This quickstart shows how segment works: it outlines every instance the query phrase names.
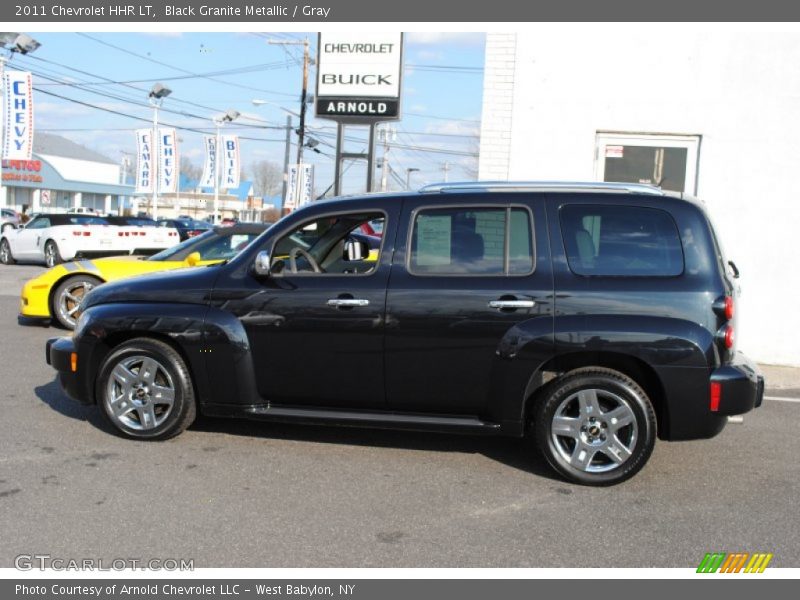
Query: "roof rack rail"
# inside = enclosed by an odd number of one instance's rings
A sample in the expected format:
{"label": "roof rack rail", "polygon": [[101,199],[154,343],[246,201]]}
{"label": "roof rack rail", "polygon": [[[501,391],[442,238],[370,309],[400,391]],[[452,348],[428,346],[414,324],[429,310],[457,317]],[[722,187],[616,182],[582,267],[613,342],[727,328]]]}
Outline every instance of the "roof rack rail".
{"label": "roof rack rail", "polygon": [[554,191],[587,190],[617,192],[639,193],[655,195],[664,195],[664,191],[658,187],[647,184],[608,182],[581,182],[559,181],[468,181],[464,182],[446,182],[427,185],[419,189],[419,193],[442,193],[458,191],[490,191],[494,190],[501,191],[543,191],[547,190]]}

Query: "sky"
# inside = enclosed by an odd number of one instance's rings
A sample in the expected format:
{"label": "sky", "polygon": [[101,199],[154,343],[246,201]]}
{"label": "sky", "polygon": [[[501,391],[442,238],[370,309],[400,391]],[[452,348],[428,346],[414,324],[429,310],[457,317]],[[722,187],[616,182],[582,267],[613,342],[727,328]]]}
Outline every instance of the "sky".
{"label": "sky", "polygon": [[[135,149],[134,129],[152,125],[152,111],[146,95],[156,81],[173,89],[160,111],[160,123],[179,127],[180,153],[202,167],[202,134],[214,132],[213,117],[233,108],[243,115],[225,130],[241,137],[242,162],[246,172],[251,162],[266,159],[283,165],[287,111],[298,113],[302,78],[302,39],[310,39],[312,57],[316,55],[317,33],[307,33],[112,33],[28,32],[43,45],[36,52],[26,56],[16,55],[9,67],[34,72],[35,130],[61,135],[121,162],[125,152],[132,157]],[[480,33],[411,32],[405,35],[402,119],[391,124],[397,132],[389,154],[391,167],[390,189],[403,189],[408,169],[420,169],[411,173],[411,187],[444,180],[446,168],[449,180],[475,179],[483,81],[484,35]],[[315,164],[315,188],[321,194],[333,182],[336,123],[313,118],[313,105],[309,105],[306,134],[320,141],[320,155],[306,149],[304,158]],[[343,193],[364,192],[366,169],[364,163],[348,164]],[[345,151],[365,151],[366,130],[348,130]],[[309,94],[315,93],[316,72],[313,67],[309,78]],[[379,162],[383,151],[379,146],[376,156]],[[254,106],[253,100],[267,101]]]}

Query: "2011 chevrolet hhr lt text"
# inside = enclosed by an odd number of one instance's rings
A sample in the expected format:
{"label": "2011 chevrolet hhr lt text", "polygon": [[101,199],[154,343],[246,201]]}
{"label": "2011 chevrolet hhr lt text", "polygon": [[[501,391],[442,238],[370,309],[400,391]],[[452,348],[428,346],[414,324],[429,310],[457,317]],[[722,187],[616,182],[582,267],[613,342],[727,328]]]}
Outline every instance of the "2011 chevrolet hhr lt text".
{"label": "2011 chevrolet hhr lt text", "polygon": [[87,294],[73,337],[48,340],[47,357],[69,395],[86,404],[96,403],[112,425],[126,437],[163,440],[184,431],[198,414],[270,420],[449,431],[515,436],[531,433],[545,458],[564,477],[583,484],[606,485],[631,477],[647,462],[657,437],[668,441],[709,438],[721,432],[730,415],[740,415],[762,404],[764,383],[753,363],[735,349],[737,268],[726,259],[702,203],[647,186],[593,183],[473,183],[430,186],[417,193],[365,196],[314,203],[282,219],[232,259],[222,264],[106,283]]}

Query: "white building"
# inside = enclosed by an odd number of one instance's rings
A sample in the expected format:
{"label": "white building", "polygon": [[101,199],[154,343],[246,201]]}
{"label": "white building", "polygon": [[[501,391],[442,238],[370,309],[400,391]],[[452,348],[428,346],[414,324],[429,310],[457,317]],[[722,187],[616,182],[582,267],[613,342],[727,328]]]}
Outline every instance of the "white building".
{"label": "white building", "polygon": [[800,344],[794,338],[794,315],[800,296],[800,37],[797,33],[752,32],[716,29],[705,31],[678,26],[653,28],[639,24],[625,28],[548,26],[523,34],[487,34],[479,174],[481,179],[643,181],[696,195],[705,200],[729,256],[742,271],[738,346],[756,360],[766,363],[800,365]]}

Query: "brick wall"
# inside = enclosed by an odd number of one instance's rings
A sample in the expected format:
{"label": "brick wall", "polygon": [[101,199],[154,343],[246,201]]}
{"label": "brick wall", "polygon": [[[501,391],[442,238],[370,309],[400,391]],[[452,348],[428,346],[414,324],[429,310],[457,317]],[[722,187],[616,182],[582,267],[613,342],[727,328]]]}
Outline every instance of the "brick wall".
{"label": "brick wall", "polygon": [[479,165],[479,179],[490,179],[505,180],[509,178],[510,152],[517,41],[515,33],[487,33],[486,40],[483,101],[481,123],[481,135]]}

